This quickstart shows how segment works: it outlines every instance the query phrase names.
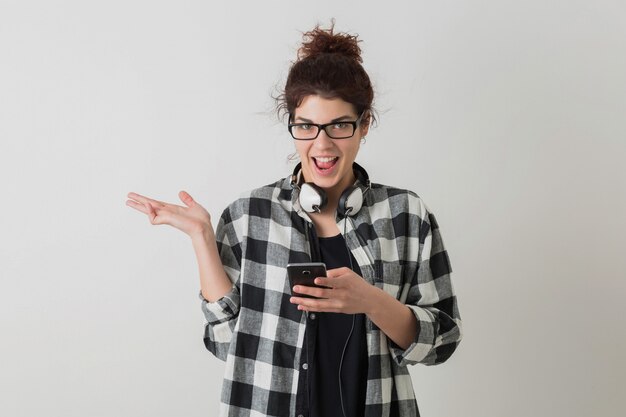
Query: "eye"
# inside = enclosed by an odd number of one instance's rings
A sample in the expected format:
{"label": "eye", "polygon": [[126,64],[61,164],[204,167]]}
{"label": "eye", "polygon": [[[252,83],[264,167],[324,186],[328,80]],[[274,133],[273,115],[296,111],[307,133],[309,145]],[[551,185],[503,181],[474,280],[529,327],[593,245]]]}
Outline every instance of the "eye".
{"label": "eye", "polygon": [[305,131],[310,130],[314,127],[310,124],[299,124],[295,126],[296,128],[296,129]]}
{"label": "eye", "polygon": [[346,129],[349,125],[348,123],[338,122],[333,125],[333,129],[339,130]]}

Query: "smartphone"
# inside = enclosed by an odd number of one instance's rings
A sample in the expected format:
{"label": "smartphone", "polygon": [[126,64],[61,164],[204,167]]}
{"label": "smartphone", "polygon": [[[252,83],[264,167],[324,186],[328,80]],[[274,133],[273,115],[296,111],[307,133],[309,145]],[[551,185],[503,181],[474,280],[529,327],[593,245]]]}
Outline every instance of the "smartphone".
{"label": "smartphone", "polygon": [[[290,284],[290,288],[292,288],[296,285],[300,285],[323,288],[327,287],[316,285],[313,280],[318,277],[326,277],[326,265],[323,263],[291,263],[287,265],[287,271]],[[292,291],[294,296],[313,298],[318,298],[312,296],[294,292]]]}

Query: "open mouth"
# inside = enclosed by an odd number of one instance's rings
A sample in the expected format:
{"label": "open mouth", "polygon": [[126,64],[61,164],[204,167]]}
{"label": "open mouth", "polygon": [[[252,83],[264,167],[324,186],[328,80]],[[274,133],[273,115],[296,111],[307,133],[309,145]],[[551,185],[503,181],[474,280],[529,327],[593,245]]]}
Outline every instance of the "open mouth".
{"label": "open mouth", "polygon": [[337,162],[339,158],[337,157],[314,157],[313,159],[315,164],[318,169],[323,171],[328,170],[334,167]]}

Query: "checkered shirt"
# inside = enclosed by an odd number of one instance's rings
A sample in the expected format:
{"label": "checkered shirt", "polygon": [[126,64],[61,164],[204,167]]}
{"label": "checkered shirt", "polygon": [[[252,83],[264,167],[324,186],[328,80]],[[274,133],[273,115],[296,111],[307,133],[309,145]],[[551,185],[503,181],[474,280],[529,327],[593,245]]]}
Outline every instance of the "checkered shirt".
{"label": "checkered shirt", "polygon": [[[298,386],[301,359],[306,322],[306,315],[289,302],[291,292],[286,270],[287,263],[311,262],[310,229],[313,223],[298,203],[298,187],[292,187],[290,177],[251,191],[225,209],[216,228],[216,239],[224,267],[233,285],[231,291],[213,303],[202,298],[202,309],[207,321],[203,338],[207,349],[226,363],[219,416],[296,416],[296,403],[302,404]],[[407,305],[417,318],[418,332],[412,344],[405,350],[399,347],[367,318],[366,325],[368,364],[365,417],[419,416],[418,409],[407,365],[419,363],[434,365],[448,360],[461,339],[461,321],[450,277],[451,267],[434,216],[414,192],[373,183],[365,193],[363,206],[353,217],[337,219],[339,231],[346,231],[344,237],[361,270],[364,279]]]}

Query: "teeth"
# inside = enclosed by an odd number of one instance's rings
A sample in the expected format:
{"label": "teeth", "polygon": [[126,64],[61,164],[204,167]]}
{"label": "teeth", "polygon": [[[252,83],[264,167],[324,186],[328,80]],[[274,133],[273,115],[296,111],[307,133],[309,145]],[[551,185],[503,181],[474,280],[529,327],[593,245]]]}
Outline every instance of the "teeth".
{"label": "teeth", "polygon": [[331,162],[339,158],[337,157],[315,157],[316,160],[320,162],[326,163]]}

